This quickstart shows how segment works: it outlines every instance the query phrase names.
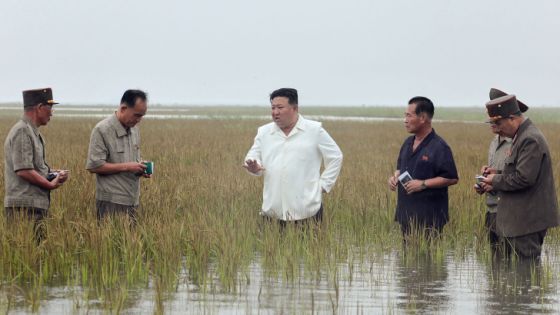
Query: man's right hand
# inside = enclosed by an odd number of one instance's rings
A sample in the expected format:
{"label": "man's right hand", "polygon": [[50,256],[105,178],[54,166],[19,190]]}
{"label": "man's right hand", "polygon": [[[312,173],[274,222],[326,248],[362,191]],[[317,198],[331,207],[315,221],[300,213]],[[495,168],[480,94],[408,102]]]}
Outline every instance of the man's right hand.
{"label": "man's right hand", "polygon": [[53,190],[59,188],[61,185],[62,187],[63,182],[60,174],[58,174],[53,180],[49,182],[50,184],[49,190]]}
{"label": "man's right hand", "polygon": [[125,173],[126,172],[130,172],[136,174],[143,174],[146,168],[147,168],[143,163],[133,162],[126,162],[128,163],[123,163]]}
{"label": "man's right hand", "polygon": [[400,175],[400,171],[396,170],[398,171],[395,171],[394,175],[392,176],[388,179],[388,183],[390,190],[394,191],[397,189],[398,181],[398,176]]}
{"label": "man's right hand", "polygon": [[254,174],[257,174],[262,171],[265,170],[256,160],[252,160],[248,159],[250,160],[246,160],[244,165],[242,166],[245,168],[250,172]]}
{"label": "man's right hand", "polygon": [[486,176],[490,174],[497,174],[497,170],[486,165],[481,168],[481,174],[484,176]]}

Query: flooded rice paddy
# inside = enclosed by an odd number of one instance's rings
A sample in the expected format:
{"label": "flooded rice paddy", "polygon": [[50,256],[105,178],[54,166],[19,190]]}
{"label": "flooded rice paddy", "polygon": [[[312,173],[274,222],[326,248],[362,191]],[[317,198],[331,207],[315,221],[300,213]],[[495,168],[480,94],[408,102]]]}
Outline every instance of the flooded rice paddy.
{"label": "flooded rice paddy", "polygon": [[[64,166],[71,170],[70,182],[54,193],[45,242],[37,246],[31,238],[30,226],[23,223],[8,225],[2,213],[0,217],[0,313],[19,314],[347,314],[560,314],[560,237],[556,228],[548,232],[542,260],[535,264],[493,258],[487,245],[484,224],[484,200],[473,193],[471,180],[484,162],[491,135],[484,124],[466,124],[448,120],[436,122],[435,128],[452,147],[461,180],[450,191],[450,221],[439,240],[429,244],[420,239],[403,246],[398,225],[393,222],[395,195],[386,188],[386,178],[393,170],[398,149],[406,135],[399,118],[352,120],[354,116],[316,115],[346,154],[343,170],[333,192],[325,197],[325,223],[317,230],[288,229],[282,233],[258,216],[263,181],[245,174],[240,165],[258,127],[268,116],[259,112],[236,120],[229,114],[184,111],[154,112],[166,119],[146,119],[142,124],[142,155],[156,163],[157,174],[149,181],[142,182],[142,213],[134,230],[118,222],[96,225],[94,209],[94,179],[84,168],[89,134],[94,124],[113,110],[87,112],[57,110],[49,125],[41,131],[47,140],[47,157],[52,166]],[[560,174],[560,125],[536,122],[548,138],[555,163],[554,174]],[[18,115],[0,116],[0,135],[3,139]]]}

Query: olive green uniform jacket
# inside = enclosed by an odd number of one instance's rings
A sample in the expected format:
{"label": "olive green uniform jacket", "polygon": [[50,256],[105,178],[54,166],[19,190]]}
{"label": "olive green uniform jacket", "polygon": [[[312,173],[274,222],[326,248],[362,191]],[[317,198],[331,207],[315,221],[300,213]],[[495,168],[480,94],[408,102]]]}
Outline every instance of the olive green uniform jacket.
{"label": "olive green uniform jacket", "polygon": [[539,129],[527,118],[519,127],[511,148],[511,154],[506,156],[503,172],[493,178],[493,189],[498,191],[497,233],[506,237],[514,237],[526,235],[559,225],[558,207],[552,167],[551,157],[546,139]]}

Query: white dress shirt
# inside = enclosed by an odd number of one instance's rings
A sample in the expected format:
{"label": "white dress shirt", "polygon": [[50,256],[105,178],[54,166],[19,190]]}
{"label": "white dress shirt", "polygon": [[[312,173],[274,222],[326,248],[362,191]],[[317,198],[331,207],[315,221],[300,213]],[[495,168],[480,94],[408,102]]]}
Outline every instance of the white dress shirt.
{"label": "white dress shirt", "polygon": [[[337,144],[322,127],[320,122],[304,119],[300,114],[297,122],[288,136],[273,122],[259,127],[253,145],[244,160],[255,160],[265,169],[256,176],[264,175],[262,214],[274,218],[287,221],[309,218],[316,214],[320,208],[322,201],[322,190],[329,193],[334,185],[342,167],[343,154]],[[324,172],[320,175],[321,161],[325,164]]]}

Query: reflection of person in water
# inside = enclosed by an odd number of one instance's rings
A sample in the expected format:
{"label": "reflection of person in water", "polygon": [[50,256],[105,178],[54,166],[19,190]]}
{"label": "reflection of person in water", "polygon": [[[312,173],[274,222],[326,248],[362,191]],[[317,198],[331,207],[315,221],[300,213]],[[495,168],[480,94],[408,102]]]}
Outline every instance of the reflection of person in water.
{"label": "reflection of person in water", "polygon": [[484,304],[486,309],[481,313],[490,314],[529,314],[537,309],[541,311],[546,312],[545,306],[554,306],[557,303],[549,296],[557,290],[551,282],[543,281],[544,277],[547,277],[541,265],[527,260],[520,260],[515,262],[496,261],[488,265],[488,294],[484,294],[486,301]]}
{"label": "reflection of person in water", "polygon": [[444,258],[438,259],[433,258],[428,254],[419,254],[417,255],[404,255],[399,258],[399,265],[396,272],[396,276],[399,288],[398,289],[403,293],[399,295],[397,303],[399,309],[413,309],[421,313],[434,313],[445,311],[449,306],[450,297],[448,293],[445,289],[448,277],[447,264]]}

